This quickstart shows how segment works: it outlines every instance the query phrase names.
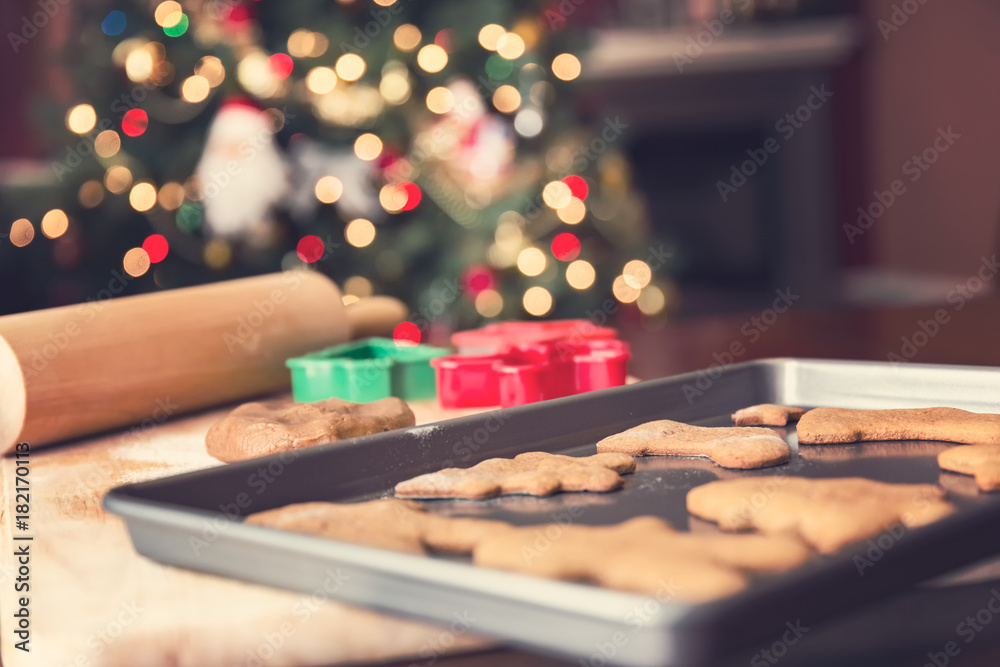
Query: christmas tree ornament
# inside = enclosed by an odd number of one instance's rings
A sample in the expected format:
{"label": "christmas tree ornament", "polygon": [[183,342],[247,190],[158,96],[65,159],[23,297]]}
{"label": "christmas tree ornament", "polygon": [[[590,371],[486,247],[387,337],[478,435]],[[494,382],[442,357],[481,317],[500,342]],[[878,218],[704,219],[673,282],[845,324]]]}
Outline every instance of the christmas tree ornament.
{"label": "christmas tree ornament", "polygon": [[244,98],[233,97],[225,101],[214,118],[208,133],[204,151],[195,171],[198,178],[206,224],[215,237],[238,238],[250,233],[251,228],[264,224],[273,206],[285,196],[288,190],[288,171],[283,156],[279,153],[268,118],[261,107]]}

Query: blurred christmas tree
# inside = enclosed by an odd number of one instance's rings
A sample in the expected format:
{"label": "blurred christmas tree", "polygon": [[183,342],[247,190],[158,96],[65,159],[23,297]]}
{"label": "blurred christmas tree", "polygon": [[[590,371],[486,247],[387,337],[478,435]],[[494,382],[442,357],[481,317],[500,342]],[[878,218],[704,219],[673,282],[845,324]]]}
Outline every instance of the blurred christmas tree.
{"label": "blurred christmas tree", "polygon": [[346,0],[177,1],[85,2],[74,6],[77,37],[67,48],[65,66],[76,90],[77,105],[48,115],[69,147],[52,165],[68,196],[41,221],[42,233],[61,242],[68,267],[79,255],[124,268],[130,278],[170,287],[306,266],[324,271],[344,287],[348,300],[375,292],[400,296],[414,309],[414,319],[465,327],[493,317],[580,316],[613,295],[651,315],[664,310],[664,290],[652,281],[643,204],[631,187],[628,166],[617,145],[621,130],[612,119],[582,127],[574,115],[570,82],[580,75],[579,34],[568,30],[557,3],[522,0]]}

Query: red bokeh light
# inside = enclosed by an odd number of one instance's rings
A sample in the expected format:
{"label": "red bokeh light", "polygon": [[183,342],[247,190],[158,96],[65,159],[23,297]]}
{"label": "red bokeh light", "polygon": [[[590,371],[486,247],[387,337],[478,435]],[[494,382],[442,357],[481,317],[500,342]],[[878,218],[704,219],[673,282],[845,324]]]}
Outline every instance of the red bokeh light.
{"label": "red bokeh light", "polygon": [[583,200],[587,197],[589,190],[587,183],[582,177],[575,175],[570,175],[561,180],[570,188],[571,194],[581,200]]}
{"label": "red bokeh light", "polygon": [[403,322],[396,326],[393,333],[393,339],[397,345],[416,345],[420,343],[421,337],[421,333],[418,326],[411,322]]}
{"label": "red bokeh light", "polygon": [[280,79],[285,79],[291,74],[294,66],[292,58],[288,55],[283,53],[275,53],[269,57],[269,64],[273,73]]}
{"label": "red bokeh light", "polygon": [[565,261],[571,261],[579,257],[581,246],[579,239],[572,233],[565,232],[557,235],[553,240],[551,245],[552,253],[558,260]]}
{"label": "red bokeh light", "polygon": [[151,263],[157,263],[165,259],[169,251],[169,244],[167,240],[163,235],[157,234],[152,234],[145,239],[141,247],[148,254]]}
{"label": "red bokeh light", "polygon": [[450,53],[452,51],[453,37],[453,31],[450,29],[442,29],[435,35],[434,44],[442,48],[446,52]]}
{"label": "red bokeh light", "polygon": [[298,242],[296,250],[298,256],[303,262],[310,263],[315,263],[322,257],[325,248],[322,239],[314,235],[307,235]]}
{"label": "red bokeh light", "polygon": [[122,117],[122,130],[127,136],[134,137],[139,136],[145,132],[148,126],[148,115],[143,109],[131,109]]}
{"label": "red bokeh light", "polygon": [[406,197],[406,202],[401,209],[403,211],[409,211],[416,207],[419,203],[421,201],[422,195],[420,188],[415,184],[410,182],[403,182],[398,185],[405,189],[407,198]]}
{"label": "red bokeh light", "polygon": [[468,292],[470,297],[474,297],[484,290],[493,288],[496,282],[494,273],[489,267],[479,264],[475,264],[468,267],[463,273],[462,280]]}

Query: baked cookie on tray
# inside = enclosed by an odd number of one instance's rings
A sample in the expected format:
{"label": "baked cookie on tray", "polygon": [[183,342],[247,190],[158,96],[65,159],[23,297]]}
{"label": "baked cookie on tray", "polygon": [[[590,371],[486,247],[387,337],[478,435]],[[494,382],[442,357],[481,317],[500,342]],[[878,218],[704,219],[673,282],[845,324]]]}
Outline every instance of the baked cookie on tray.
{"label": "baked cookie on tray", "polygon": [[602,453],[585,457],[576,457],[539,452],[525,452],[512,458],[490,458],[469,468],[447,468],[398,483],[395,488],[395,496],[410,498],[457,498],[480,499],[512,494],[546,496],[562,491],[608,492],[620,488],[623,482],[621,475],[635,471],[635,461],[631,456],[613,453]]}
{"label": "baked cookie on tray", "polygon": [[816,408],[805,413],[800,419],[797,428],[799,444],[835,444],[868,441],[906,440],[934,440],[959,443],[1000,445],[1000,414],[976,413],[954,408],[940,407],[923,408],[869,410],[836,408]]}
{"label": "baked cookie on tray", "polygon": [[411,426],[415,424],[414,414],[400,398],[391,397],[368,403],[354,403],[335,398],[309,403],[297,403],[291,400],[252,402],[241,405],[211,427],[206,436],[206,447],[209,454],[222,461],[231,462],[328,443],[334,441]]}
{"label": "baked cookie on tray", "polygon": [[687,509],[692,515],[715,522],[724,530],[754,529],[766,534],[795,534],[822,553],[833,553],[845,546],[876,535],[893,525],[900,524],[909,529],[934,522],[954,512],[955,507],[944,499],[945,490],[933,484],[891,484],[863,478],[812,478],[777,476],[767,476],[710,482],[692,489],[687,494]]}
{"label": "baked cookie on tray", "polygon": [[669,420],[659,420],[645,423],[603,439],[597,443],[597,452],[618,452],[636,456],[661,455],[686,456],[702,456],[725,468],[746,469],[759,468],[786,463],[791,458],[791,447],[771,429],[754,427],[700,427]]}

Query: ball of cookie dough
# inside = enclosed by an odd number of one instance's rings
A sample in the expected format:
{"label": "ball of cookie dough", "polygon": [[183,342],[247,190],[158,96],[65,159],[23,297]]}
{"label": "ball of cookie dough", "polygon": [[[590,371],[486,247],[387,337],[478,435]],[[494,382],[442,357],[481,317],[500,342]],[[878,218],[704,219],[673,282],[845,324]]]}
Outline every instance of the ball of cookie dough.
{"label": "ball of cookie dough", "polygon": [[398,398],[390,397],[369,403],[354,403],[335,398],[309,403],[297,403],[287,400],[246,403],[238,407],[210,428],[206,436],[206,445],[209,455],[226,462],[237,461],[410,426],[415,425],[415,417],[405,402]]}

